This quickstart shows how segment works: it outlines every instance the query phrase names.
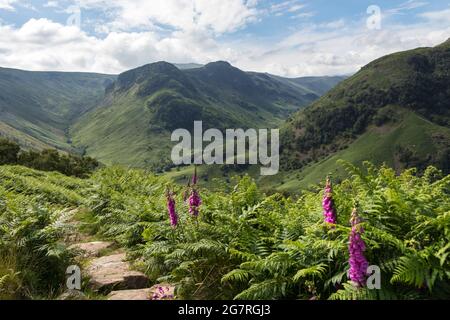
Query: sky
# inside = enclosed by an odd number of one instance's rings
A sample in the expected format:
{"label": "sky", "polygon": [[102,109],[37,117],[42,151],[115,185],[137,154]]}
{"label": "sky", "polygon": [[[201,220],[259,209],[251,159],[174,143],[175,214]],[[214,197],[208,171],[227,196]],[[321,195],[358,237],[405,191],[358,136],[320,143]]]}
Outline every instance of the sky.
{"label": "sky", "polygon": [[39,71],[78,71],[116,74],[145,64],[163,60],[174,63],[205,63],[224,60],[243,70],[265,72],[288,77],[338,75],[347,75],[356,72],[367,63],[386,54],[423,46],[434,46],[450,38],[450,0],[283,0],[279,1],[259,0],[19,0],[0,0],[0,66]]}

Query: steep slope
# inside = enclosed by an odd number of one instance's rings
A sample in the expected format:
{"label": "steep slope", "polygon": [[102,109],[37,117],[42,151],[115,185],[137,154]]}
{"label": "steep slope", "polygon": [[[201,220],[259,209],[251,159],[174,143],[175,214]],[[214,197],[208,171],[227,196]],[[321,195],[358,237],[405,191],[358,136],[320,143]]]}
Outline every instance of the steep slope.
{"label": "steep slope", "polygon": [[239,70],[228,63],[219,61],[200,67],[181,70],[174,65],[164,62],[153,63],[121,74],[115,83],[107,89],[107,94],[101,105],[81,118],[72,128],[71,132],[75,145],[84,148],[88,154],[106,163],[115,163],[159,169],[170,166],[170,150],[173,144],[170,140],[170,134],[174,129],[183,128],[191,130],[195,120],[203,120],[204,129],[213,127],[221,129],[232,128],[265,128],[278,126],[293,112],[317,99],[319,95],[313,91],[297,85],[286,85],[285,82],[265,74],[249,73]]}
{"label": "steep slope", "polygon": [[73,120],[93,107],[102,99],[105,87],[114,80],[114,76],[96,74],[80,73],[46,72],[33,72],[11,69],[0,68],[0,134],[16,141],[26,148],[34,148],[38,149],[54,147],[64,150],[71,150],[66,134],[67,129]]}
{"label": "steep slope", "polygon": [[450,40],[433,48],[422,48],[390,55],[379,59],[367,65],[352,77],[342,82],[316,102],[292,116],[284,127],[282,135],[282,164],[286,170],[300,170],[298,179],[313,182],[319,177],[318,172],[333,172],[337,169],[336,160],[342,158],[358,164],[365,160],[380,163],[386,162],[399,170],[413,166],[422,168],[429,164],[436,165],[448,173],[450,156]]}
{"label": "steep slope", "polygon": [[273,75],[269,75],[272,77],[288,85],[294,86],[302,89],[310,91],[315,94],[319,96],[323,95],[339,83],[349,77],[346,76],[336,76],[314,77],[287,78]]}

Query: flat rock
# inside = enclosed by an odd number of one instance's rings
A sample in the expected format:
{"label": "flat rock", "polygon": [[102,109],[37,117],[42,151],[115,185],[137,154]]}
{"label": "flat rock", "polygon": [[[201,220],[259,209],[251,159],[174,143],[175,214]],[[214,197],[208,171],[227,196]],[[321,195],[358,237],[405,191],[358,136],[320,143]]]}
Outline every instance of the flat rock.
{"label": "flat rock", "polygon": [[150,288],[131,290],[124,290],[114,291],[109,294],[107,299],[110,300],[174,300],[174,291],[175,287],[171,285],[167,284],[157,284]]}
{"label": "flat rock", "polygon": [[145,289],[125,290],[115,291],[111,292],[108,297],[107,299],[110,300],[151,300],[152,296],[152,291],[149,287]]}
{"label": "flat rock", "polygon": [[113,243],[111,242],[96,241],[94,242],[80,243],[74,244],[69,247],[69,249],[73,249],[82,251],[82,256],[86,258],[89,257],[99,257],[101,253],[101,251],[109,248],[113,246]]}
{"label": "flat rock", "polygon": [[141,272],[131,270],[129,263],[125,261],[126,258],[125,253],[120,253],[93,259],[86,270],[87,275],[90,279],[90,286],[95,290],[105,292],[109,292],[115,290],[138,289],[147,288],[150,280]]}

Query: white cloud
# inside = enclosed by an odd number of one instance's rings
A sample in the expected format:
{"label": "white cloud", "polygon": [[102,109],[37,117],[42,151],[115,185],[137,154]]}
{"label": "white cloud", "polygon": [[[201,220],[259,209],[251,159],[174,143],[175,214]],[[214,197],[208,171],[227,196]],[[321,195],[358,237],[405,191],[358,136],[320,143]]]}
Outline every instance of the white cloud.
{"label": "white cloud", "polygon": [[[260,46],[252,48],[248,47],[246,58],[240,59],[238,65],[242,68],[248,70],[263,71],[293,77],[302,76],[348,74],[355,72],[368,63],[380,57],[391,53],[425,46],[429,47],[442,43],[450,37],[450,20],[445,25],[438,19],[442,16],[426,15],[436,20],[404,26],[400,25],[384,25],[381,30],[368,30],[363,23],[345,25],[343,21],[337,21],[326,24],[302,26],[299,31],[292,34],[275,44],[269,49]],[[329,28],[336,25],[340,28]]]}
{"label": "white cloud", "polygon": [[299,19],[310,18],[316,15],[316,13],[314,12],[302,12],[300,13],[299,13],[291,17],[291,19]]}
{"label": "white cloud", "polygon": [[450,7],[449,9],[437,11],[432,11],[423,13],[419,15],[421,17],[426,19],[430,21],[437,22],[437,23],[440,22],[446,23],[444,22],[450,23]]}
{"label": "white cloud", "polygon": [[[144,64],[162,60],[173,62],[189,62],[206,63],[218,60],[227,60],[241,69],[265,72],[288,76],[348,74],[356,71],[365,64],[379,57],[393,52],[410,49],[421,46],[433,46],[442,42],[450,37],[450,12],[446,10],[422,13],[421,21],[406,26],[384,23],[381,30],[368,30],[364,21],[353,22],[343,19],[319,24],[302,24],[289,35],[275,42],[271,39],[243,36],[238,38],[220,37],[222,33],[231,32],[242,25],[250,22],[255,16],[247,11],[240,16],[214,21],[222,15],[226,15],[208,2],[202,2],[194,9],[183,8],[184,0],[171,0],[151,14],[149,19],[137,18],[137,25],[142,25],[146,20],[150,27],[139,31],[124,30],[120,28],[111,31],[106,26],[104,37],[90,35],[75,27],[67,26],[45,19],[31,19],[22,26],[0,25],[0,66],[33,70],[85,71],[111,73],[118,73]],[[121,8],[114,17],[114,21],[117,25],[128,20],[127,14],[134,10]],[[176,22],[167,10],[176,2],[181,4],[179,18]],[[248,6],[250,2],[237,1],[233,4],[222,4],[236,11],[243,4],[249,11],[258,9]],[[84,6],[99,6],[101,0],[84,0]],[[163,32],[154,25],[162,24],[171,28]],[[293,3],[287,0],[282,7],[286,9]],[[192,12],[201,12],[198,17]],[[278,7],[273,10],[282,10]],[[122,2],[129,4],[128,0]]]}
{"label": "white cloud", "polygon": [[337,20],[336,20],[324,23],[318,25],[319,28],[334,29],[338,29],[343,28],[346,26],[346,22],[345,19],[339,19]]}
{"label": "white cloud", "polygon": [[428,2],[415,0],[409,0],[392,9],[386,11],[388,12],[385,13],[390,14],[397,14],[401,13],[405,11],[416,9],[422,7],[423,7],[429,4]]}
{"label": "white cloud", "polygon": [[58,1],[51,0],[49,1],[45,4],[42,6],[49,8],[58,8],[59,6],[59,5]]}
{"label": "white cloud", "polygon": [[298,11],[305,7],[306,5],[301,3],[297,0],[287,0],[274,4],[272,4],[269,9],[269,12],[273,14],[281,15],[287,12],[293,13]]}
{"label": "white cloud", "polygon": [[15,11],[13,4],[17,2],[17,0],[0,0],[0,10],[2,10]]}
{"label": "white cloud", "polygon": [[302,4],[297,4],[292,6],[288,9],[288,12],[296,12],[300,10],[306,6]]}
{"label": "white cloud", "polygon": [[23,8],[30,10],[37,11],[36,7],[31,3],[26,1],[27,0],[0,0],[0,10],[15,11],[13,12],[19,11],[15,8],[19,6]]}
{"label": "white cloud", "polygon": [[83,8],[95,8],[108,12],[112,19],[108,26],[113,30],[120,30],[124,31],[136,28],[154,28],[155,25],[162,25],[173,29],[187,31],[210,31],[216,34],[220,34],[235,31],[255,19],[257,15],[256,5],[258,1],[230,0],[225,1],[219,0],[171,0],[159,1],[137,0],[75,0],[76,4]]}
{"label": "white cloud", "polygon": [[169,37],[164,38],[154,32],[111,32],[104,39],[90,36],[73,26],[65,26],[46,19],[31,19],[21,27],[16,29],[12,26],[0,26],[0,65],[9,67],[35,70],[88,71],[110,73],[116,73],[148,63],[161,60],[177,62],[206,61],[216,60],[220,57],[232,58],[232,50],[220,48],[207,34],[176,32]]}

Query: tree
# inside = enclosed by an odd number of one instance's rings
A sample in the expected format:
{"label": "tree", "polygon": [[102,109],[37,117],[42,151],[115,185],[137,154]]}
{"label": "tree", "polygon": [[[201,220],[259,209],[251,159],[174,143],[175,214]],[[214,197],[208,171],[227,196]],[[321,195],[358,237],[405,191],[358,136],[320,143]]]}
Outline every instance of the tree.
{"label": "tree", "polygon": [[18,155],[20,148],[18,144],[9,140],[2,138],[0,138],[0,165],[9,164],[15,164],[17,163]]}

